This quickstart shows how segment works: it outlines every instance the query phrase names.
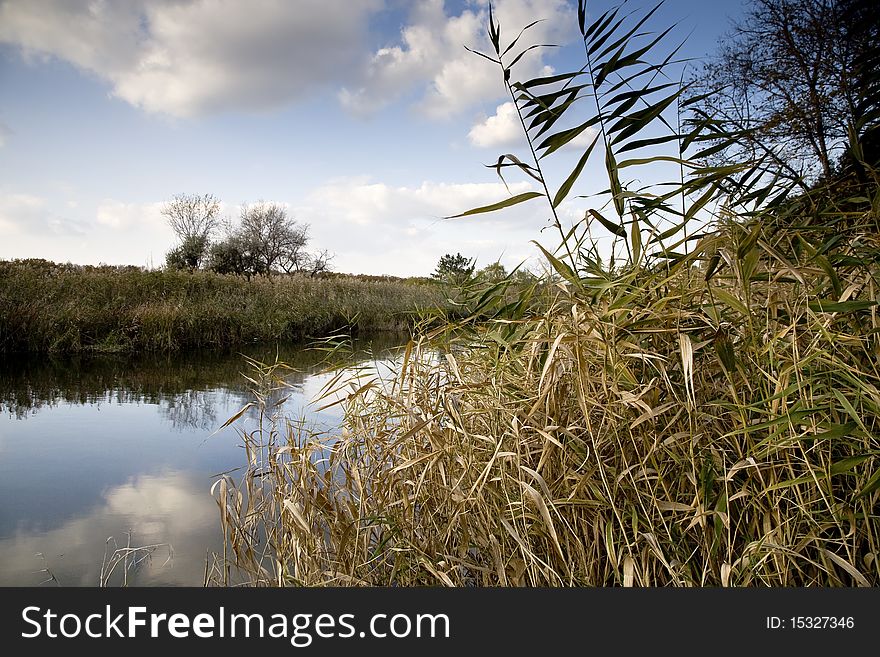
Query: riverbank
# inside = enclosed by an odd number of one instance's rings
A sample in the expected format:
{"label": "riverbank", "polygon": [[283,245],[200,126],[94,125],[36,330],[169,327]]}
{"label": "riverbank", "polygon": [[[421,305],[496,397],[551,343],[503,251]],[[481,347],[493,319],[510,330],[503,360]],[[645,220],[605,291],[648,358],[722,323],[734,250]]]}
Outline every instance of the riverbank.
{"label": "riverbank", "polygon": [[43,260],[0,261],[0,353],[29,352],[71,353],[84,352],[170,352],[193,348],[225,348],[245,343],[301,340],[349,328],[353,333],[406,332],[431,310],[447,305],[444,288],[424,280],[336,275],[324,278],[297,276],[249,279],[206,272],[150,271],[135,267],[61,265]]}

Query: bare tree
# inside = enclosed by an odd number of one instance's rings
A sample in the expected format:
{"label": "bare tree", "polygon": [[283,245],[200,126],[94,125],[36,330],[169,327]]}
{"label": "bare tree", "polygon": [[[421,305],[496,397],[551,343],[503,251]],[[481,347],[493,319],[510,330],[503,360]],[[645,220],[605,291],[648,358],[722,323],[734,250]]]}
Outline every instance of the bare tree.
{"label": "bare tree", "polygon": [[313,277],[317,276],[330,270],[330,262],[334,256],[326,249],[316,252],[310,252],[302,248],[298,248],[284,255],[281,261],[283,270],[289,274],[296,273],[309,275]]}
{"label": "bare tree", "polygon": [[309,224],[302,224],[297,227],[299,232],[296,239],[291,239],[283,250],[278,260],[278,267],[284,272],[288,274],[305,272],[310,268],[313,255],[307,251],[306,247],[310,238],[308,237],[309,228]]}
{"label": "bare tree", "polygon": [[308,273],[313,277],[330,271],[330,262],[334,256],[326,249],[324,249],[319,252],[310,255],[309,260]]}
{"label": "bare tree", "polygon": [[282,267],[282,263],[299,262],[303,259],[302,253],[308,241],[308,226],[299,224],[287,214],[287,210],[281,204],[260,202],[252,206],[243,206],[241,213],[240,237],[260,262],[262,270],[268,275]]}
{"label": "bare tree", "polygon": [[183,241],[192,238],[208,239],[217,225],[220,207],[219,200],[210,194],[196,195],[178,194],[165,204],[161,211],[179,239]]}
{"label": "bare tree", "polygon": [[184,266],[194,269],[200,266],[208,249],[211,235],[218,223],[220,206],[219,201],[212,194],[198,195],[178,194],[164,204],[161,212],[180,241],[180,245],[169,253],[168,260],[170,266]]}
{"label": "bare tree", "polygon": [[311,252],[306,249],[309,239],[308,232],[309,224],[305,224],[300,227],[304,240],[293,240],[284,252],[279,260],[279,268],[287,274],[307,274],[313,277],[329,271],[333,255],[326,249],[316,252]]}
{"label": "bare tree", "polygon": [[877,50],[880,10],[874,0],[754,0],[743,19],[737,23],[715,59],[710,61],[695,79],[694,94],[705,117],[721,124],[727,132],[741,135],[735,144],[717,154],[724,161],[763,158],[774,160],[793,178],[832,175],[836,162],[847,147],[852,131],[863,126],[859,105],[864,85],[861,62],[866,54]]}

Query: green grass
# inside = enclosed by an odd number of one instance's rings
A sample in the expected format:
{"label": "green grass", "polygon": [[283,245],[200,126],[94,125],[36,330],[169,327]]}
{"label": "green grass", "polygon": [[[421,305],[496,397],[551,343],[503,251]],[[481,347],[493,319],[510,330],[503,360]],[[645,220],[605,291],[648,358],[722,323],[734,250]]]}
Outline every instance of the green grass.
{"label": "green grass", "polygon": [[168,352],[193,348],[221,348],[251,342],[294,341],[325,335],[346,327],[357,332],[405,332],[428,310],[447,306],[444,289],[424,282],[389,278],[373,280],[341,275],[325,278],[275,276],[250,280],[204,272],[146,271],[133,267],[93,267],[56,264],[41,260],[0,261],[0,353],[29,352],[137,351]]}

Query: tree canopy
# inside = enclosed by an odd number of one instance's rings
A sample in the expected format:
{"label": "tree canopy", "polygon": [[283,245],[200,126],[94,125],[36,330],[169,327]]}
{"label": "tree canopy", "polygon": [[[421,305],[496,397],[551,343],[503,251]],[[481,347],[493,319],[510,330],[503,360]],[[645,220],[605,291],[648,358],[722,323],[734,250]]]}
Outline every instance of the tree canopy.
{"label": "tree canopy", "polygon": [[446,254],[441,257],[431,277],[445,283],[456,285],[460,285],[466,282],[473,274],[475,267],[474,259],[469,259],[459,253],[454,254]]}

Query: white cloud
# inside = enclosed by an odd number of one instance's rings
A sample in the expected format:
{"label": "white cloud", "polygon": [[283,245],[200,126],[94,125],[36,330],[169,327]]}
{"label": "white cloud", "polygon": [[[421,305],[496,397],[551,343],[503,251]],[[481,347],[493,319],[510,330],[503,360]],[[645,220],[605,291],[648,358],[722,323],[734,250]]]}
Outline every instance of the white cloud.
{"label": "white cloud", "polygon": [[187,116],[231,109],[259,110],[275,107],[311,95],[317,86],[342,84],[355,73],[364,51],[369,14],[381,8],[382,0],[254,0],[246,3],[235,0],[171,0],[124,2],[77,0],[61,3],[48,0],[10,0],[0,5],[0,41],[20,46],[27,57],[55,56],[111,82],[114,95],[148,111]]}
{"label": "white cloud", "polygon": [[419,187],[393,186],[382,183],[374,183],[364,179],[351,179],[327,184],[312,192],[309,197],[310,205],[325,207],[339,217],[358,225],[369,226],[390,222],[419,220],[434,221],[459,213],[474,206],[485,205],[502,199],[510,194],[515,194],[530,190],[532,186],[528,182],[512,183],[508,192],[502,183],[467,183],[463,184],[424,182]]}
{"label": "white cloud", "polygon": [[45,203],[43,199],[31,195],[21,194],[3,194],[0,198],[0,229],[5,233],[20,234],[31,222],[27,220],[41,215]]}
{"label": "white cloud", "polygon": [[8,138],[12,134],[12,130],[5,124],[0,120],[0,148],[4,147]]}
{"label": "white cloud", "polygon": [[[424,0],[411,4],[407,24],[386,45],[369,54],[370,19],[384,9],[385,0],[249,0],[133,0],[125,3],[102,0],[8,0],[0,3],[0,42],[17,45],[28,59],[56,57],[111,83],[113,96],[151,112],[190,116],[229,110],[261,111],[311,97],[318,89],[337,89],[341,103],[352,112],[367,114],[406,94],[415,93],[418,111],[429,117],[445,118],[482,101],[497,99],[504,91],[498,68],[464,49],[464,45],[485,51],[490,49],[486,32],[487,0],[472,0],[458,14],[448,14],[443,0]],[[547,19],[532,28],[521,43],[566,43],[573,33],[573,6],[569,0],[496,0],[504,44],[537,17]],[[543,70],[545,50],[530,51],[517,66],[518,76],[531,76]]]}
{"label": "white cloud", "polygon": [[473,208],[493,203],[534,188],[528,181],[510,184],[509,193],[502,183],[473,183],[469,184],[425,182],[417,186],[395,186],[362,178],[355,178],[329,182],[313,191],[303,204],[292,210],[297,219],[310,223],[313,246],[336,252],[334,267],[342,272],[402,275],[429,275],[443,253],[458,252],[477,259],[481,266],[501,258],[505,265],[514,266],[536,253],[529,241],[540,237],[540,229],[546,225],[547,205],[538,199],[497,212],[453,219],[442,218]]}
{"label": "white cloud", "polygon": [[[531,181],[510,182],[508,190],[501,182],[462,183],[427,181],[413,186],[395,185],[362,177],[332,180],[308,192],[300,203],[268,198],[285,205],[294,219],[310,225],[311,247],[336,254],[331,265],[339,272],[408,276],[430,274],[442,254],[458,252],[477,259],[480,267],[499,259],[509,268],[538,255],[531,241],[536,239],[552,248],[558,241],[555,231],[542,233],[549,225],[550,212],[546,200],[538,198],[500,211],[452,219],[444,218],[537,188]],[[62,197],[55,202],[27,194],[0,193],[0,231],[15,238],[0,242],[0,259],[39,257],[60,262],[124,264],[160,266],[176,239],[161,215],[161,203],[128,203],[109,198],[93,203],[82,202],[72,209]],[[559,208],[566,221],[583,216],[583,210],[568,209],[568,202]],[[65,231],[58,229],[61,215],[72,217],[64,220]]]}
{"label": "white cloud", "polygon": [[0,231],[16,239],[0,241],[0,258],[44,258],[61,262],[71,261],[82,264],[119,264],[158,265],[163,264],[165,252],[174,244],[174,237],[160,213],[161,203],[125,203],[112,199],[105,199],[93,205],[77,203],[73,207],[66,201],[53,202],[45,198],[27,194],[11,192],[0,194]]}
{"label": "white cloud", "polygon": [[[413,11],[409,23],[401,30],[399,43],[378,49],[374,54],[361,86],[355,89],[344,88],[339,97],[344,106],[357,113],[369,113],[414,88],[420,92],[415,106],[424,115],[434,118],[445,118],[483,101],[496,99],[505,93],[500,71],[497,66],[465,50],[464,45],[488,53],[491,47],[486,36],[486,0],[479,0],[477,9],[464,9],[459,15],[447,15],[443,0],[426,0]],[[547,43],[563,44],[570,37],[573,24],[571,19],[573,8],[566,0],[496,0],[497,15],[501,25],[503,45],[510,42],[521,29],[537,17],[547,19],[531,28],[520,44]],[[525,56],[517,66],[516,75],[526,79],[544,70],[543,50],[536,49]]]}
{"label": "white cloud", "polygon": [[[154,475],[142,475],[105,491],[99,504],[51,529],[30,531],[24,528],[0,540],[0,551],[4,556],[3,585],[36,586],[47,576],[39,570],[48,566],[64,586],[96,586],[100,575],[101,559],[107,549],[107,536],[115,536],[119,545],[125,545],[126,539],[122,532],[133,530],[135,546],[170,543],[173,549],[173,560],[166,565],[167,548],[156,550],[154,560],[149,560],[136,572],[136,582],[157,585],[200,585],[199,575],[203,570],[206,547],[217,549],[217,509],[206,484],[183,472],[173,471]],[[118,578],[114,577],[113,584],[118,584]]]}
{"label": "white cloud", "polygon": [[510,146],[522,144],[523,138],[522,128],[513,101],[498,106],[495,114],[489,117],[473,126],[468,135],[469,141],[474,145],[480,147],[493,147]]}
{"label": "white cloud", "polygon": [[[508,102],[498,106],[494,115],[487,117],[473,126],[468,135],[469,142],[476,146],[485,148],[494,147],[524,146],[525,144],[522,126],[513,102]],[[592,141],[596,134],[596,130],[591,127],[585,130],[562,148],[565,149],[585,149]]]}
{"label": "white cloud", "polygon": [[55,213],[44,198],[27,194],[15,193],[5,193],[0,196],[0,230],[8,234],[40,236],[44,238],[50,236],[65,237],[84,234],[84,226],[80,221]]}
{"label": "white cloud", "polygon": [[113,229],[125,229],[135,227],[141,227],[159,229],[166,227],[166,222],[161,213],[162,203],[151,203],[147,204],[125,203],[109,199],[101,202],[96,209],[95,218],[97,224]]}

